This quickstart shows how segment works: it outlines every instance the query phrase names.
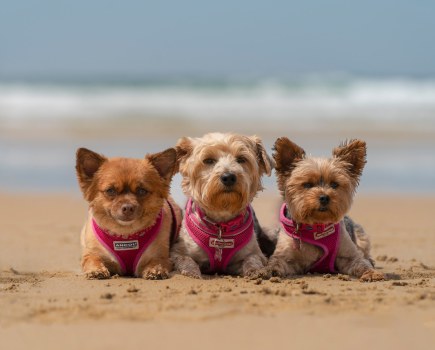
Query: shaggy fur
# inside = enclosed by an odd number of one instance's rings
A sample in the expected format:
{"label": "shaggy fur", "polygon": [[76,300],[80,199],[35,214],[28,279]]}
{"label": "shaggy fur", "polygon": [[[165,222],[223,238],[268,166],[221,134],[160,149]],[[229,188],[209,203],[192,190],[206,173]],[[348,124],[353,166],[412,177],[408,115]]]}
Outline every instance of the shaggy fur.
{"label": "shaggy fur", "polygon": [[[356,189],[366,161],[366,145],[364,141],[356,140],[345,142],[333,150],[333,157],[328,159],[306,157],[304,150],[287,138],[283,137],[276,140],[273,156],[276,162],[277,182],[288,209],[287,215],[295,222],[305,224],[324,223],[324,224],[340,222],[340,243],[335,265],[339,272],[357,277],[364,281],[382,280],[384,276],[375,270],[370,255],[370,242],[368,237],[361,226],[355,223],[345,215],[350,209]],[[283,276],[306,273],[310,268],[323,254],[322,248],[304,243],[300,249],[295,249],[296,244],[295,239],[290,237],[281,229],[278,235],[277,246],[266,268],[260,271],[259,275],[266,278],[272,275]],[[327,196],[330,201],[326,204],[320,202],[320,196]]]}
{"label": "shaggy fur", "polygon": [[[208,219],[214,222],[226,222],[246,211],[247,206],[251,203],[258,191],[262,190],[261,179],[263,174],[270,176],[273,166],[273,162],[267,154],[260,139],[255,136],[250,137],[234,134],[211,133],[199,138],[181,138],[176,147],[179,166],[179,170],[182,176],[182,187],[185,194],[193,199],[194,205],[198,207],[204,212]],[[195,243],[186,230],[183,223],[179,239],[171,250],[171,257],[177,270],[182,274],[201,279],[201,272],[207,271],[209,267],[208,255]],[[256,235],[254,235],[247,245],[237,252],[231,260],[227,268],[229,274],[249,276],[265,265],[266,260],[258,245]],[[221,176],[226,173],[234,174],[237,180],[231,188],[226,187],[221,180]],[[259,234],[260,229],[259,225],[255,225],[255,233]]]}

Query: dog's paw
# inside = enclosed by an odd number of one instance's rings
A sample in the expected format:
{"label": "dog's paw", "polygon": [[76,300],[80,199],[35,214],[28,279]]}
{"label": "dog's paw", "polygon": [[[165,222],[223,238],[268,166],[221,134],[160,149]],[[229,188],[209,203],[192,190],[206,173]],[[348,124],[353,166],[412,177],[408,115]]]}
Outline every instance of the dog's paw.
{"label": "dog's paw", "polygon": [[168,279],[169,277],[169,270],[160,265],[158,265],[148,268],[147,268],[143,271],[142,276],[144,279],[153,280],[161,280]]}
{"label": "dog's paw", "polygon": [[190,270],[185,270],[185,269],[180,271],[181,275],[192,278],[198,279],[202,279],[202,276],[200,271]]}
{"label": "dog's paw", "polygon": [[385,280],[385,275],[375,270],[368,270],[360,277],[360,281],[363,282],[372,282]]}
{"label": "dog's paw", "polygon": [[85,277],[88,279],[109,279],[110,277],[110,273],[108,269],[104,266],[94,270],[88,271],[85,272]]}
{"label": "dog's paw", "polygon": [[263,268],[251,271],[246,274],[245,275],[246,278],[254,280],[259,279],[263,279],[265,280],[270,278],[271,276],[272,275],[270,270],[265,267],[263,267]]}
{"label": "dog's paw", "polygon": [[287,272],[284,268],[282,268],[279,266],[275,266],[274,268],[270,268],[269,270],[269,274],[266,278],[276,277],[285,278],[288,276],[294,275],[296,273],[292,271],[291,272]]}

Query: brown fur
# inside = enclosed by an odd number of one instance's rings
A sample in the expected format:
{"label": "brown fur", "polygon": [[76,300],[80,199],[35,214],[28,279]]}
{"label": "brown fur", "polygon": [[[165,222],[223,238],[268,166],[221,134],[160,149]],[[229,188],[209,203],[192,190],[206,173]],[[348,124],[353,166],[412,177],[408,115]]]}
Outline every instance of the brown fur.
{"label": "brown fur", "polygon": [[[364,141],[356,140],[345,142],[333,150],[333,157],[328,159],[324,158],[307,158],[303,149],[283,136],[276,141],[273,156],[276,162],[276,168],[279,188],[287,205],[289,215],[295,222],[307,224],[341,222],[340,244],[336,262],[336,266],[339,272],[348,274],[358,277],[362,280],[378,280],[383,279],[383,275],[373,269],[369,253],[370,242],[368,237],[360,225],[356,225],[357,236],[356,245],[351,239],[342,220],[351,207],[353,197],[366,161],[366,146]],[[304,243],[300,250],[294,248],[297,244],[294,239],[286,235],[281,229],[275,251],[269,261],[267,268],[259,273],[265,277],[273,274],[282,276],[307,272],[312,264],[324,254],[320,248]],[[323,205],[320,201],[320,196],[328,196],[330,202]]]}
{"label": "brown fur", "polygon": [[305,151],[297,145],[285,137],[281,137],[276,140],[274,147],[275,152],[273,156],[276,164],[276,170],[278,185],[279,190],[283,193],[285,192],[285,180],[291,173],[295,166],[298,161],[302,160],[305,156]]}
{"label": "brown fur", "polygon": [[[252,201],[256,194],[262,189],[261,178],[263,174],[270,175],[274,164],[267,154],[260,139],[255,136],[250,137],[234,134],[211,133],[199,138],[190,138],[184,137],[179,140],[176,146],[180,172],[182,176],[182,187],[185,194],[193,199],[195,205],[199,206],[209,219],[215,222],[225,222],[245,212],[246,208]],[[181,230],[179,241],[172,247],[171,256],[177,268],[181,273],[200,279],[201,272],[208,263],[208,258],[191,238],[183,226]],[[236,274],[248,275],[264,265],[265,259],[259,248],[256,237],[255,237],[233,257],[228,267],[229,273]],[[230,190],[223,185],[220,177],[226,172],[232,172],[237,178],[236,183]]]}
{"label": "brown fur", "polygon": [[[140,259],[136,272],[137,276],[151,279],[162,278],[167,278],[171,268],[169,257],[169,244],[172,219],[171,212],[166,200],[170,201],[181,221],[181,211],[169,195],[169,188],[176,164],[176,149],[169,149],[159,153],[146,155],[145,159],[115,158],[110,159],[81,147],[77,152],[76,169],[79,184],[90,208],[89,217],[82,231],[82,268],[88,278],[109,278],[111,274],[121,274],[121,269],[118,263],[97,240],[92,230],[92,217],[106,231],[122,237],[126,237],[154,224],[161,209],[165,212],[161,230],[157,237],[145,251]],[[131,205],[134,211],[125,215],[122,210],[122,205]]]}
{"label": "brown fur", "polygon": [[340,160],[349,173],[351,179],[355,180],[357,182],[354,184],[355,189],[359,182],[359,179],[362,174],[363,169],[366,163],[366,143],[361,140],[350,140],[342,143],[336,148],[333,151],[334,157]]}

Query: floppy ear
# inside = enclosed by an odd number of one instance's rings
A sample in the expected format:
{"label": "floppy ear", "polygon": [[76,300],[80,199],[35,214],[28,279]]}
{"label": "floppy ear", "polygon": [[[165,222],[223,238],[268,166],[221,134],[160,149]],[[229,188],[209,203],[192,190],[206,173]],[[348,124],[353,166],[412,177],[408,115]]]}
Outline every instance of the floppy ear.
{"label": "floppy ear", "polygon": [[95,174],[104,162],[107,161],[107,158],[103,156],[85,148],[79,148],[76,153],[76,172],[79,184],[84,195],[87,200],[90,200],[89,195],[89,190],[92,184],[93,179]]}
{"label": "floppy ear", "polygon": [[159,153],[151,154],[146,155],[145,159],[148,159],[158,172],[161,177],[167,181],[171,179],[175,172],[175,168],[176,164],[177,156],[176,150],[173,148],[169,148]]}
{"label": "floppy ear", "polygon": [[258,162],[260,166],[261,172],[267,174],[265,175],[270,176],[271,174],[272,169],[275,167],[275,163],[273,159],[269,157],[265,149],[261,139],[257,136],[254,135],[249,138],[255,143]]}
{"label": "floppy ear", "polygon": [[183,137],[178,140],[178,141],[175,148],[176,152],[176,161],[175,172],[179,171],[180,164],[191,155],[193,148],[193,142],[191,138],[187,137]]}
{"label": "floppy ear", "polygon": [[366,163],[366,145],[365,141],[356,139],[348,140],[343,142],[337,147],[333,151],[333,156],[341,160],[346,163],[346,167],[349,173],[358,183],[359,179],[362,174],[363,169]]}

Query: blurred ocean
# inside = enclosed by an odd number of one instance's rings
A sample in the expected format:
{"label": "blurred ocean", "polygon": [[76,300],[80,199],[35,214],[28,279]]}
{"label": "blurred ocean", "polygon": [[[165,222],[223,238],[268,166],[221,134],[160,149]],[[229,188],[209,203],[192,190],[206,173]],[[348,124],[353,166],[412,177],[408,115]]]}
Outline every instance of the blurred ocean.
{"label": "blurred ocean", "polygon": [[293,121],[299,124],[303,121],[310,124],[320,121],[338,120],[345,122],[375,122],[380,125],[401,121],[411,128],[435,128],[435,79],[407,79],[331,78],[310,77],[302,79],[287,80],[265,79],[246,81],[187,79],[136,81],[110,81],[102,82],[84,81],[22,82],[16,81],[0,82],[0,123],[4,125],[19,125],[34,121],[49,121],[53,123],[61,123],[69,119],[145,117],[174,118],[181,118],[200,121],[216,118],[232,120],[236,119],[245,121],[256,120]]}
{"label": "blurred ocean", "polygon": [[[100,81],[57,80],[49,81],[0,81],[0,191],[75,191],[77,187],[74,172],[75,148],[85,146],[110,156],[119,155],[137,157],[174,145],[178,136],[191,135],[190,130],[212,131],[218,126],[225,130],[252,131],[263,137],[269,151],[276,137],[287,135],[314,155],[327,155],[342,137],[366,137],[368,144],[368,162],[360,187],[361,192],[414,193],[435,194],[435,79],[324,77],[313,77],[297,79],[258,79],[254,80],[172,79]],[[134,124],[138,132],[117,137],[117,132],[130,125]],[[140,137],[140,128],[155,130],[154,137]],[[274,190],[275,184],[273,177],[265,182],[267,189]],[[102,125],[90,134],[86,133],[87,125]],[[155,128],[157,123],[167,124],[166,128]],[[112,131],[105,136],[106,130],[112,126]]]}

